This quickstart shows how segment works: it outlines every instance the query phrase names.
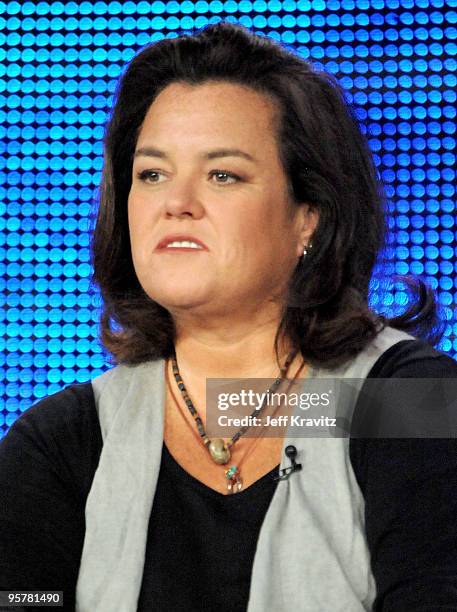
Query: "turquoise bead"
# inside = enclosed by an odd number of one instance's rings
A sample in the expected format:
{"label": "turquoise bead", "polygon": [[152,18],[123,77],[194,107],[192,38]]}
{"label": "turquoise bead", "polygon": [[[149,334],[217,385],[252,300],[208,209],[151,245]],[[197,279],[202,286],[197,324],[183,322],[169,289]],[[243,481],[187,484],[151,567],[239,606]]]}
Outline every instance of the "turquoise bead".
{"label": "turquoise bead", "polygon": [[227,471],[226,476],[227,474],[227,478],[231,478],[232,476],[236,474],[237,470],[237,467],[235,466],[231,466]]}

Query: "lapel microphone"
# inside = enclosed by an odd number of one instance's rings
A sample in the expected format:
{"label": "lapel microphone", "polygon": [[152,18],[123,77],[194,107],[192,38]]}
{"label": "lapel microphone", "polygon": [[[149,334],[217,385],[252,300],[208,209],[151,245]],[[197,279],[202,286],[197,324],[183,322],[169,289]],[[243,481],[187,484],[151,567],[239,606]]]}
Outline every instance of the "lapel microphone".
{"label": "lapel microphone", "polygon": [[296,462],[297,451],[296,447],[292,445],[288,445],[285,450],[285,455],[289,458],[291,462],[291,466],[287,467],[279,471],[280,475],[274,478],[274,480],[285,480],[289,478],[291,474],[302,469],[302,464]]}

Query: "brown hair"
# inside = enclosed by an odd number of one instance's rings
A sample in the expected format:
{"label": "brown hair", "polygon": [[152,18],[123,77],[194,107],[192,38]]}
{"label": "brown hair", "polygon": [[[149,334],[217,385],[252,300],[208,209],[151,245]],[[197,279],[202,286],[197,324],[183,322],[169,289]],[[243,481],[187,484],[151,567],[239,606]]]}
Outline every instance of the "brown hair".
{"label": "brown hair", "polygon": [[220,21],[194,34],[162,40],[146,47],[133,59],[119,82],[115,103],[105,136],[104,168],[100,194],[100,204],[92,242],[94,281],[100,288],[103,304],[101,319],[101,341],[117,363],[135,363],[171,355],[176,331],[170,313],[146,295],[139,283],[133,267],[128,229],[127,202],[131,179],[132,161],[138,134],[147,111],[159,92],[172,82],[179,81],[197,85],[210,80],[223,80],[247,86],[274,99],[280,114],[278,146],[294,203],[308,202],[319,211],[319,222],[312,239],[313,248],[297,266],[291,279],[289,294],[275,342],[276,350],[280,334],[286,334],[310,364],[337,367],[361,351],[386,324],[423,337],[434,343],[440,338],[434,293],[420,280],[405,278],[407,285],[419,288],[419,299],[401,316],[389,319],[372,311],[368,305],[369,282],[379,253],[385,243],[385,194],[376,171],[371,153],[353,110],[337,80],[268,38],[254,34],[240,25]]}

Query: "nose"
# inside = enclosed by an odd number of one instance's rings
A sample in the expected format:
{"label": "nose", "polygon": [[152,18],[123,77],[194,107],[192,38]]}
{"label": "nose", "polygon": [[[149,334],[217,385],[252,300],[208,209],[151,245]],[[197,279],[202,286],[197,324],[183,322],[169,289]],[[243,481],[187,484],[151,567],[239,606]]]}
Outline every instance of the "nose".
{"label": "nose", "polygon": [[203,215],[204,209],[197,192],[197,187],[194,179],[190,177],[186,178],[179,178],[175,177],[166,193],[165,198],[164,210],[167,217],[181,217],[189,216],[195,218],[199,218]]}

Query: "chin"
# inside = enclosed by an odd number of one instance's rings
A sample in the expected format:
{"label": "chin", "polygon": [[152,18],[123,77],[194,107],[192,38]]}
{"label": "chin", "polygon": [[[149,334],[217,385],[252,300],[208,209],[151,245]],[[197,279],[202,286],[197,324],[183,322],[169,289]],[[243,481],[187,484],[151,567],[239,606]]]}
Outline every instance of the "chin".
{"label": "chin", "polygon": [[204,295],[201,291],[184,290],[181,286],[178,290],[174,289],[169,291],[146,291],[150,298],[168,310],[172,311],[176,309],[179,310],[183,309],[187,310],[193,308],[199,307],[204,305],[211,301],[211,299],[208,295]]}

